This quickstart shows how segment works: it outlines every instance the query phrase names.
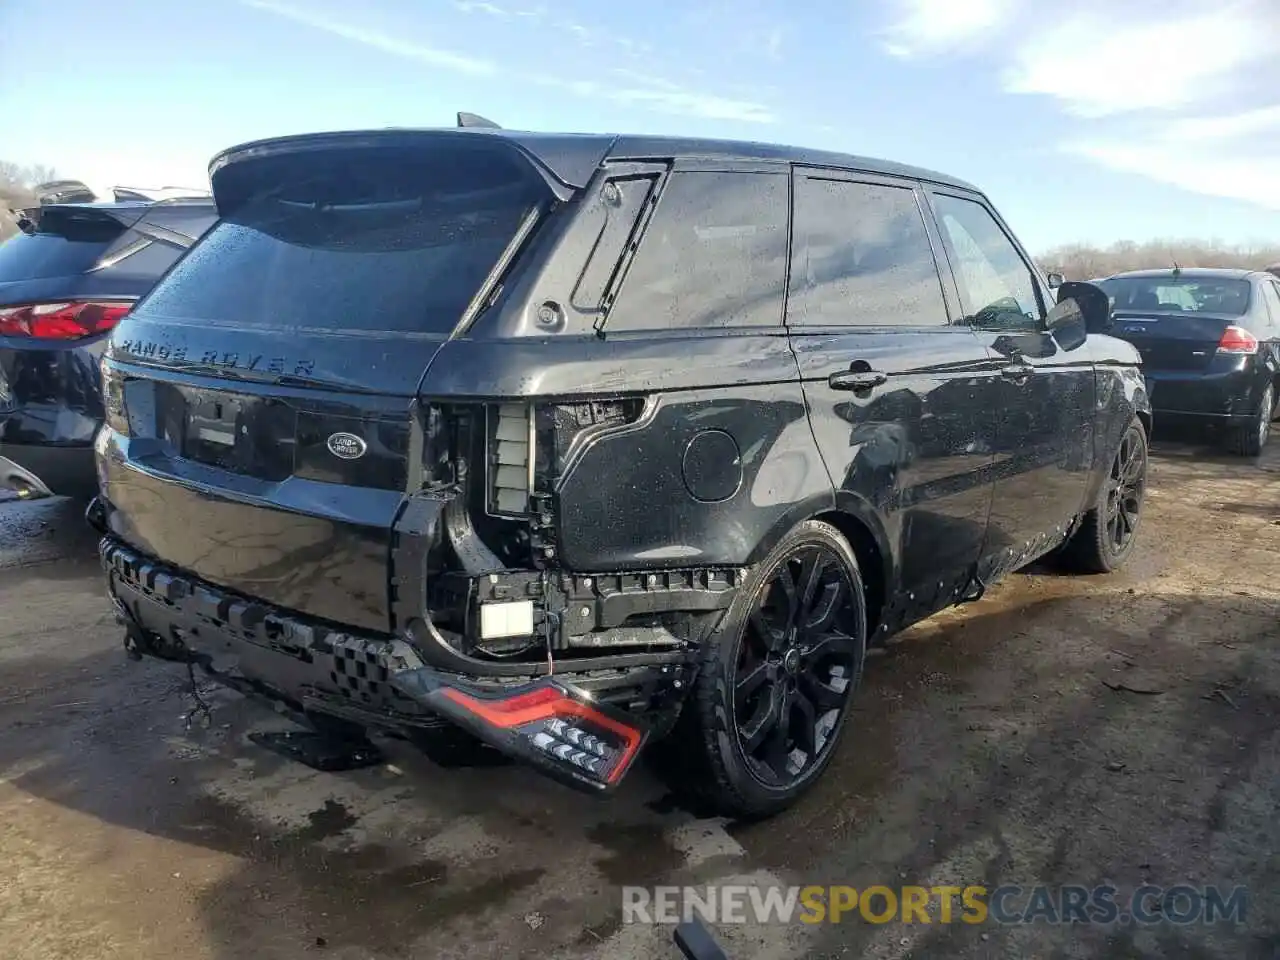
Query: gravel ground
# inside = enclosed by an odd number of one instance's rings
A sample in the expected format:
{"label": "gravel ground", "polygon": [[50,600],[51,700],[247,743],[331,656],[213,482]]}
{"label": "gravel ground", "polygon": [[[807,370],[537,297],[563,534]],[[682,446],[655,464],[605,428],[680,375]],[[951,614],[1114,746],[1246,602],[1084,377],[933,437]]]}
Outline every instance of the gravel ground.
{"label": "gravel ground", "polygon": [[0,502],[0,864],[0,955],[10,960],[181,958],[188,960],[442,957],[675,957],[667,929],[621,924],[620,884],[721,882],[903,884],[1242,884],[1250,890],[1245,924],[1064,927],[902,923],[720,927],[732,957],[941,957],[1274,958],[1280,948],[1280,446],[1259,462],[1232,461],[1190,444],[1157,443],[1140,551],[1121,575],[1074,580],[1038,570],[1015,576],[974,605],[934,617],[872,662],[838,757],[815,792],[786,815],[748,828],[699,818],[675,805],[643,769],[607,804],[571,793],[515,767],[442,770],[409,751],[393,750],[390,764],[349,774],[319,774],[268,755],[244,740],[250,730],[285,727],[269,710],[205,686],[213,718],[186,728],[192,704],[182,668],[125,661],[96,566],[92,538],[65,501]]}

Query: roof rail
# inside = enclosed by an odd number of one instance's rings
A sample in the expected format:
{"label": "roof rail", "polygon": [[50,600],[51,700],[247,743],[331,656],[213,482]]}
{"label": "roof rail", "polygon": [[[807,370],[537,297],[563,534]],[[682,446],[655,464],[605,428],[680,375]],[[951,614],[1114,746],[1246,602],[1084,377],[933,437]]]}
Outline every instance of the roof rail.
{"label": "roof rail", "polygon": [[477,114],[465,112],[457,112],[457,126],[460,128],[475,128],[502,129],[499,125]]}

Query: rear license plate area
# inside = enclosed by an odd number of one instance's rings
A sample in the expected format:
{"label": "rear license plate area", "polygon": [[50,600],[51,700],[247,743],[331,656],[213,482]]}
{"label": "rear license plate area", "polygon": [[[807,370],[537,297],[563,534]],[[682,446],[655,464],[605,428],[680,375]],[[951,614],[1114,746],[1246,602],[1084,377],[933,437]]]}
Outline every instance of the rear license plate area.
{"label": "rear license plate area", "polygon": [[183,454],[186,458],[228,469],[234,469],[237,463],[236,452],[237,442],[241,427],[242,404],[238,399],[224,395],[206,395],[193,393],[187,396]]}
{"label": "rear license plate area", "polygon": [[269,398],[183,388],[181,392],[182,410],[181,455],[186,459],[243,475],[274,481],[284,480],[292,473],[295,438],[296,414],[288,404]]}

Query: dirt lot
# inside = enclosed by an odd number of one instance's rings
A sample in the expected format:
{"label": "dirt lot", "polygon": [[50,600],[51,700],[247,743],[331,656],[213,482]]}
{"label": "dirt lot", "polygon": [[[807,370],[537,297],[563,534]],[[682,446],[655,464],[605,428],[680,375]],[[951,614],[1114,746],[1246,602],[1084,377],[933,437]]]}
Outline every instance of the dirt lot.
{"label": "dirt lot", "polygon": [[1251,897],[1245,925],[1066,928],[845,923],[837,927],[737,927],[721,931],[733,956],[1251,958],[1280,957],[1280,447],[1258,464],[1226,460],[1190,444],[1158,444],[1140,552],[1123,575],[1083,580],[1036,572],[1015,576],[979,603],[919,626],[872,663],[838,758],[814,794],[779,820],[746,828],[697,818],[673,805],[644,770],[609,804],[578,796],[515,768],[443,770],[400,750],[391,765],[345,775],[318,774],[274,758],[244,741],[247,731],[283,725],[268,711],[228,694],[208,690],[213,721],[186,729],[185,670],[126,662],[96,568],[92,541],[75,514],[60,502],[0,504],[0,954],[9,960],[181,958],[185,960],[435,957],[674,957],[666,930],[620,924],[620,884],[708,883],[735,877],[791,883],[1071,883],[1248,885]]}

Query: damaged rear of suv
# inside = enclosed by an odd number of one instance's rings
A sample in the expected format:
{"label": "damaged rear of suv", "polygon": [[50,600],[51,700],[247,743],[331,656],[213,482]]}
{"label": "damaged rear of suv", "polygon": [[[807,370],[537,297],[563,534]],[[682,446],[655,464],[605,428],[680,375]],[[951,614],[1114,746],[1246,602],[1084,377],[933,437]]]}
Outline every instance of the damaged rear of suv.
{"label": "damaged rear of suv", "polygon": [[[827,766],[874,627],[884,632],[969,596],[1014,561],[1014,554],[981,568],[992,492],[992,442],[970,404],[928,430],[970,432],[964,469],[934,492],[949,508],[913,510],[899,495],[898,473],[930,461],[930,433],[856,415],[878,385],[856,368],[830,377],[843,402],[841,442],[873,453],[833,483],[800,368],[781,313],[788,276],[798,272],[789,233],[794,156],[779,148],[654,139],[512,133],[488,128],[324,134],[257,142],[219,154],[210,170],[220,221],[118,327],[103,366],[108,424],[97,439],[101,495],[90,511],[130,651],[200,666],[228,685],[270,699],[330,737],[382,729],[429,745],[463,732],[572,786],[605,793],[618,784],[647,740],[663,738],[694,759],[696,785],[727,814],[767,814],[792,800]],[[958,325],[942,373],[912,389],[971,391],[991,352]],[[1015,559],[1060,545],[1086,496],[1094,423],[1072,425],[1079,503]],[[918,180],[904,191],[926,252],[938,239],[917,210]],[[916,598],[915,573],[937,586]],[[883,168],[879,176],[915,177],[907,168]]]}

